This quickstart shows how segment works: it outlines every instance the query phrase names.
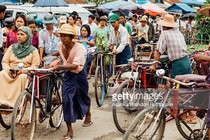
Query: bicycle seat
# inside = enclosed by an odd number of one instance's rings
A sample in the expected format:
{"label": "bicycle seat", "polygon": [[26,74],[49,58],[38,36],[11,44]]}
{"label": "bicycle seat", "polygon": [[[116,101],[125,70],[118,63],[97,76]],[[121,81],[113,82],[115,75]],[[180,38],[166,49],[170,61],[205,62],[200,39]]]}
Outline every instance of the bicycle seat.
{"label": "bicycle seat", "polygon": [[129,79],[136,80],[138,76],[138,72],[124,72],[121,76],[122,79]]}
{"label": "bicycle seat", "polygon": [[176,80],[188,83],[189,82],[193,81],[199,83],[200,82],[204,82],[204,81],[201,77],[200,79],[201,76],[200,75],[192,74],[187,74],[183,75],[177,75],[175,78]]}

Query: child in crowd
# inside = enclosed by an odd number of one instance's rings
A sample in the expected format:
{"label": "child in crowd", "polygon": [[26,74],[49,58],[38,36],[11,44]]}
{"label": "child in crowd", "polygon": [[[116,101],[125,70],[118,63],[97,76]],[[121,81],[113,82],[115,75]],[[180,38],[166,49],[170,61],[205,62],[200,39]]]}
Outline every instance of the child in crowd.
{"label": "child in crowd", "polygon": [[8,32],[9,32],[10,29],[12,29],[15,23],[15,22],[14,18],[6,18],[4,21],[4,26],[6,27],[2,28],[3,38],[3,47],[5,48],[6,44],[6,40],[7,36],[6,38]]}
{"label": "child in crowd", "polygon": [[31,29],[33,37],[32,35],[32,45],[36,48],[38,49],[38,43],[39,45],[38,37],[39,39],[38,34],[38,33],[36,29],[37,29],[37,28],[36,24],[34,20],[30,20],[29,22],[28,20],[28,27]]}

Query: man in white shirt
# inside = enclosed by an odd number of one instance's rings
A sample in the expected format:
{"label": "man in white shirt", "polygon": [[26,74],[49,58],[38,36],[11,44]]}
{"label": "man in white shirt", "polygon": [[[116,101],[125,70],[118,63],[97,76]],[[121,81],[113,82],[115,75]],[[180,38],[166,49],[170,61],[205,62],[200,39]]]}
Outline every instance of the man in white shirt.
{"label": "man in white shirt", "polygon": [[94,36],[94,33],[97,27],[98,27],[94,21],[95,17],[94,15],[89,15],[88,20],[83,23],[86,24],[90,26],[91,32],[91,36]]}
{"label": "man in white shirt", "polygon": [[[3,56],[3,48],[4,50],[3,45],[3,34],[1,26],[2,28],[2,26],[1,24],[0,31],[0,72],[2,69],[2,64],[1,64]],[[5,10],[8,8],[6,6],[2,5],[0,5],[0,20],[2,20],[3,19],[5,15]]]}
{"label": "man in white shirt", "polygon": [[125,27],[122,26],[119,22],[119,16],[116,14],[114,13],[109,16],[109,24],[110,22],[113,28],[111,28],[109,39],[109,45],[111,50],[112,48],[114,54],[116,55],[116,65],[126,64],[128,63],[128,59],[130,59],[131,55],[131,53],[129,43],[129,35]]}
{"label": "man in white shirt", "polygon": [[148,42],[148,36],[149,26],[147,25],[147,21],[146,17],[143,16],[140,21],[140,23],[137,27],[138,35],[138,41],[139,39],[138,43],[140,44],[143,44],[147,42]]}

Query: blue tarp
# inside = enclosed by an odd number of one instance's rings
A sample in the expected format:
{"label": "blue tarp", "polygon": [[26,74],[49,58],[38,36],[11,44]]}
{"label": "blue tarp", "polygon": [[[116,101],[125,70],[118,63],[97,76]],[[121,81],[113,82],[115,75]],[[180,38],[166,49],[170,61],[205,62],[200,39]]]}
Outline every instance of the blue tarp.
{"label": "blue tarp", "polygon": [[193,0],[179,0],[180,2],[185,4],[197,6],[203,6],[204,4],[204,3],[199,1]]}
{"label": "blue tarp", "polygon": [[191,12],[195,12],[197,11],[186,4],[178,3],[176,3],[165,9],[167,11],[176,11],[181,10],[182,12],[182,14],[193,13]]}

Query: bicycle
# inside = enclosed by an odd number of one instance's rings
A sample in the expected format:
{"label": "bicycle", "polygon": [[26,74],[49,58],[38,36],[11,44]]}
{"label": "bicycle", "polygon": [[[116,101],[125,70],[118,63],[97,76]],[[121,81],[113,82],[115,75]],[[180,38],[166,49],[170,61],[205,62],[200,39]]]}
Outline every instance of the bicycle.
{"label": "bicycle", "polygon": [[[25,90],[21,93],[16,102],[15,105],[12,117],[11,130],[11,138],[12,140],[23,139],[28,139],[32,140],[33,138],[36,125],[36,108],[39,108],[39,117],[38,119],[41,124],[46,118],[49,118],[49,123],[52,128],[56,128],[57,129],[60,127],[63,117],[61,90],[62,83],[61,78],[62,73],[60,72],[55,72],[48,69],[44,69],[36,68],[38,69],[26,68],[22,68],[24,67],[19,65],[19,68],[28,72],[27,86]],[[42,85],[42,90],[41,88]]]}
{"label": "bicycle", "polygon": [[[205,92],[209,92],[209,88],[208,90],[195,90],[196,87],[201,85],[195,82],[185,83],[170,78],[162,75],[165,75],[163,74],[162,74],[157,75],[157,76],[173,83],[174,83],[174,85],[172,89],[163,91],[161,95],[165,97],[154,106],[150,106],[146,108],[136,116],[136,117],[132,122],[128,128],[124,136],[123,135],[123,140],[130,138],[129,136],[132,135],[137,138],[150,139],[160,140],[163,138],[165,127],[166,120],[165,118],[167,108],[173,108],[170,113],[176,120],[176,124],[179,131],[184,138],[192,140],[197,139],[195,140],[207,138],[206,133],[205,120],[206,112],[205,110],[195,109],[196,107],[189,104],[193,97],[195,97],[195,94],[199,94]],[[192,110],[198,111],[197,112],[197,116],[200,118],[201,124],[200,126],[196,125],[189,125],[182,119],[182,115],[187,113]],[[179,89],[180,85],[187,87],[189,87],[192,89],[189,91],[184,91],[179,93],[177,90]],[[188,106],[189,108],[185,111],[182,112],[178,109],[182,106]],[[167,100],[170,99],[171,94],[172,95],[174,99],[172,103],[167,105]],[[184,98],[179,99],[178,96],[184,96]]]}
{"label": "bicycle", "polygon": [[[112,109],[113,119],[116,127],[121,133],[125,133],[129,124],[138,113],[142,110],[144,106],[138,104],[142,103],[149,102],[143,99],[144,93],[150,93],[150,92],[149,88],[153,89],[156,88],[155,83],[155,82],[151,80],[154,77],[151,77],[150,73],[147,73],[148,67],[157,62],[153,61],[155,62],[139,62],[133,63],[135,62],[130,62],[129,66],[131,67],[131,71],[122,73],[121,75],[121,79],[123,79],[123,82],[118,86],[117,91],[113,94],[112,98],[113,100],[112,105]],[[127,95],[132,96],[138,95],[142,97],[137,99],[132,100],[129,98],[124,99],[126,98],[117,99],[117,97],[122,97]]]}
{"label": "bicycle", "polygon": [[97,65],[95,73],[95,81],[94,85],[95,91],[95,96],[96,102],[99,108],[100,107],[102,106],[104,101],[105,95],[106,94],[108,89],[107,90],[108,86],[108,81],[110,76],[110,72],[112,68],[111,65],[105,65],[104,60],[104,55],[110,56],[114,55],[111,53],[99,52],[98,51],[96,59],[97,57],[96,65]]}

